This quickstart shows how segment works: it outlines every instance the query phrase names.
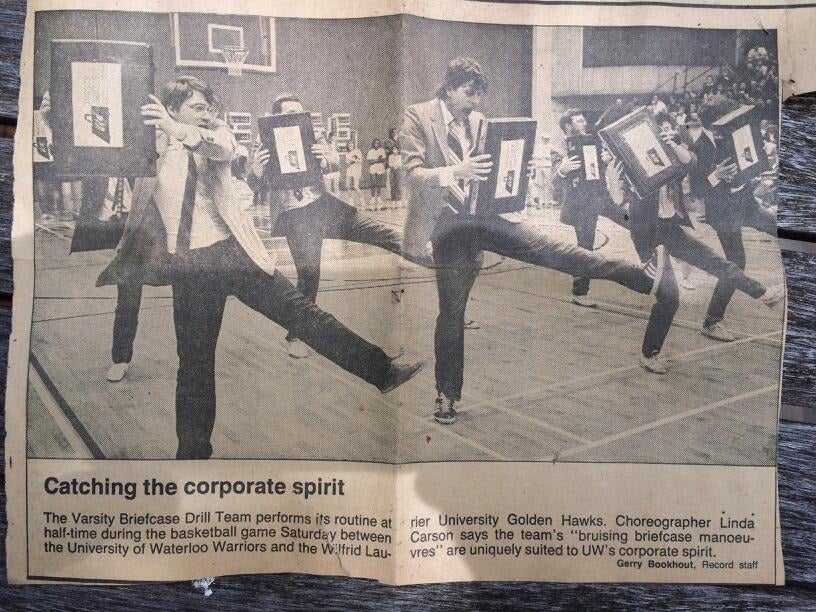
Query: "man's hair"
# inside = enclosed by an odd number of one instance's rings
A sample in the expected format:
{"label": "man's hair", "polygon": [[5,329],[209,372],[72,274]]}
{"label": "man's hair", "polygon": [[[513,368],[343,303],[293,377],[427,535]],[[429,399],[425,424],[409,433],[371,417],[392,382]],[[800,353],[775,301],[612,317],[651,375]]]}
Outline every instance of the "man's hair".
{"label": "man's hair", "polygon": [[720,95],[716,95],[711,97],[699,108],[698,113],[700,119],[704,126],[708,126],[721,117],[737,109],[740,106],[738,102],[728,97]]}
{"label": "man's hair", "polygon": [[436,94],[438,98],[443,99],[447,98],[447,92],[460,87],[469,83],[473,84],[474,88],[482,92],[486,91],[487,87],[487,79],[478,62],[472,58],[466,57],[457,57],[449,63],[446,72],[444,81],[438,88]]}
{"label": "man's hair", "polygon": [[675,125],[675,122],[671,116],[667,113],[662,111],[654,114],[654,119],[657,125],[660,126],[667,121],[674,129]]}
{"label": "man's hair", "polygon": [[288,93],[283,93],[278,95],[273,102],[271,110],[272,114],[281,114],[283,105],[286,102],[296,102],[302,104],[302,100],[298,97],[292,94]]}
{"label": "man's hair", "polygon": [[198,78],[190,76],[179,76],[175,80],[167,82],[162,88],[160,95],[161,102],[167,109],[178,110],[185,101],[192,97],[195,91],[201,92],[208,104],[213,105],[217,105],[217,99],[210,85],[204,81]]}
{"label": "man's hair", "polygon": [[573,117],[578,116],[582,116],[585,114],[582,110],[575,108],[570,108],[562,114],[559,120],[559,125],[562,131],[566,133],[567,127],[572,126],[572,121]]}

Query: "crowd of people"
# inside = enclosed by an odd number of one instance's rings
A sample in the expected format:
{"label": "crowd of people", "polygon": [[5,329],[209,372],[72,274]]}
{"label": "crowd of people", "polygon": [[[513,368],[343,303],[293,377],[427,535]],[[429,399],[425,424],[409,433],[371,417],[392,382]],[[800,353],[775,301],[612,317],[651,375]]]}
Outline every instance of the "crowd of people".
{"label": "crowd of people", "polygon": [[[617,98],[610,106],[603,111],[587,131],[594,132],[639,107],[647,107],[654,117],[665,113],[674,124],[682,128],[696,130],[700,127],[700,109],[706,103],[716,99],[728,99],[737,103],[760,107],[761,119],[760,125],[765,151],[772,167],[755,182],[755,195],[765,207],[776,206],[777,167],[778,163],[778,93],[779,83],[775,59],[764,46],[753,46],[745,52],[744,62],[737,66],[723,65],[709,71],[685,86],[683,91],[665,94],[656,93],[648,97]],[[562,195],[557,180],[552,181],[553,165],[540,163],[530,187],[528,205],[532,209],[542,209],[560,205]]]}
{"label": "crowd of people", "polygon": [[[326,142],[332,153],[332,161],[324,162],[324,185],[329,192],[335,195],[345,192],[348,200],[358,208],[368,211],[384,210],[402,207],[399,173],[400,164],[400,152],[397,140],[396,130],[392,128],[385,140],[375,137],[364,157],[354,138],[339,146],[332,132],[327,135]],[[367,201],[362,190],[364,164],[367,170],[369,196]],[[346,157],[341,160],[341,152]]]}

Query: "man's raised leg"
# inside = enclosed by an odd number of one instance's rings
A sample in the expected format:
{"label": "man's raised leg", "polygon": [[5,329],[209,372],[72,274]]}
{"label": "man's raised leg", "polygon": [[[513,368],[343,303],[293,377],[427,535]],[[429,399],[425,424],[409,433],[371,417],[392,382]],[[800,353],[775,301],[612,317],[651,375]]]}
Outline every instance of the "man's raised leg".
{"label": "man's raised leg", "polygon": [[382,349],[366,341],[300,293],[279,271],[270,276],[257,267],[233,278],[230,291],[242,302],[288,330],[316,351],[347,371],[375,386],[383,392],[388,392],[413,377],[422,367],[422,362],[405,365],[394,363]]}

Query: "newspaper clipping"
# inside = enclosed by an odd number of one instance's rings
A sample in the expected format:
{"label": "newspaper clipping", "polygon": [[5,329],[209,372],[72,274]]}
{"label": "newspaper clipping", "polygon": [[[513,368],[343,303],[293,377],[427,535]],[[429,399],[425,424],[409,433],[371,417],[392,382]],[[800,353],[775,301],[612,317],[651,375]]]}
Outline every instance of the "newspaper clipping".
{"label": "newspaper clipping", "polygon": [[814,7],[722,1],[715,9],[674,3],[494,3],[476,1],[242,2],[144,0],[115,7],[97,0],[31,0],[28,5],[15,159],[14,257],[15,297],[6,411],[9,581],[16,583],[64,581],[157,581],[243,573],[294,572],[365,577],[393,584],[478,580],[777,583],[784,581],[776,498],[777,429],[786,291],[775,227],[780,99],[815,87]]}

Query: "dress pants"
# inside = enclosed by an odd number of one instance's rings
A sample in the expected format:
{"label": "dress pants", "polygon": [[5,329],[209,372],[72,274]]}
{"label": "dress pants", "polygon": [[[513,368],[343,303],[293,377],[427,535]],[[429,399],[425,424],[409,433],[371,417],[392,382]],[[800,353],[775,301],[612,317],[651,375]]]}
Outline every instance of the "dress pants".
{"label": "dress pants", "polygon": [[[322,244],[324,239],[339,239],[372,245],[397,254],[401,254],[402,236],[398,231],[359,214],[355,208],[328,194],[323,194],[318,200],[304,207],[291,209],[280,214],[273,231],[273,235],[286,236],[298,275],[297,289],[312,302],[316,301],[320,281]],[[286,340],[291,340],[296,337],[290,333]]]}
{"label": "dress pants", "polygon": [[119,284],[117,288],[117,300],[114,319],[111,355],[113,363],[131,363],[133,352],[133,346],[138,326],[139,312],[142,294],[142,284],[130,285]]}
{"label": "dress pants", "polygon": [[399,201],[401,198],[400,173],[399,170],[391,168],[393,169],[389,169],[390,195],[390,201]]}
{"label": "dress pants", "polygon": [[208,458],[212,452],[210,440],[216,415],[215,358],[217,341],[227,297],[231,295],[279,325],[293,332],[317,352],[347,371],[380,388],[384,385],[390,361],[382,350],[361,338],[305,297],[279,271],[270,276],[256,265],[232,237],[204,248],[192,249],[184,259],[179,258],[173,278],[173,306],[179,363],[176,392],[176,429],[179,442],[177,459]]}
{"label": "dress pants", "polygon": [[[736,289],[741,288],[736,285],[733,278],[721,277],[716,285],[706,314],[705,325],[713,325],[723,320],[725,312]],[[726,258],[742,270],[746,268],[746,257],[741,228],[736,229],[726,228],[715,228]],[[753,228],[776,237],[776,214],[751,201],[744,219],[744,226]]]}
{"label": "dress pants", "polygon": [[435,261],[439,304],[435,333],[435,370],[437,391],[445,394],[449,399],[460,400],[463,382],[464,360],[464,325],[465,311],[470,291],[478,274],[481,250],[485,250],[536,265],[549,268],[575,276],[611,280],[640,293],[649,294],[654,283],[640,266],[621,260],[605,258],[577,246],[559,242],[546,235],[541,228],[525,221],[513,223],[498,216],[483,217],[461,216],[445,210],[438,221],[431,239]]}
{"label": "dress pants", "polygon": [[[594,215],[587,214],[585,218],[581,219],[574,226],[578,246],[591,251],[594,250],[597,224],[599,216],[603,216],[624,228],[629,228],[628,217],[623,208],[609,201],[605,201],[601,206],[599,212]],[[572,295],[577,296],[584,296],[588,294],[590,286],[590,279],[581,277],[575,277],[573,281]]]}
{"label": "dress pants", "polygon": [[[665,245],[668,254],[714,276],[735,289],[739,289],[754,298],[762,297],[766,289],[762,284],[748,276],[734,262],[725,259],[695,236],[692,229],[678,222],[677,218],[658,220],[654,228],[656,243]],[[642,351],[644,356],[651,357],[660,353],[679,305],[679,291],[669,258],[667,257],[663,280],[656,296],[657,300],[653,307],[644,337]],[[640,253],[642,259],[648,259],[647,253]]]}
{"label": "dress pants", "polygon": [[[598,218],[597,216],[590,216],[574,226],[578,246],[590,251],[594,249],[595,236]],[[573,281],[572,294],[575,296],[585,296],[589,293],[590,279],[583,277],[575,277]]]}

